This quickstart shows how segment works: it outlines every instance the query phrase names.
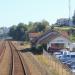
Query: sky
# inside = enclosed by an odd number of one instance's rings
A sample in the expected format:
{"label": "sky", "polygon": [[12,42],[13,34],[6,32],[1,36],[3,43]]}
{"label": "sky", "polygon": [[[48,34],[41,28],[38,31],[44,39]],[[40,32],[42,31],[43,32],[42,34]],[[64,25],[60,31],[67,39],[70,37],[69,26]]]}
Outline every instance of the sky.
{"label": "sky", "polygon": [[[51,24],[55,23],[57,19],[62,18],[68,18],[69,16],[68,1],[69,0],[0,0],[0,27],[4,26],[9,27],[13,25],[16,25],[21,22],[26,23],[26,24],[31,21],[34,22],[39,21],[46,20]],[[71,0],[71,18],[73,14],[74,13],[75,5],[75,0]]]}

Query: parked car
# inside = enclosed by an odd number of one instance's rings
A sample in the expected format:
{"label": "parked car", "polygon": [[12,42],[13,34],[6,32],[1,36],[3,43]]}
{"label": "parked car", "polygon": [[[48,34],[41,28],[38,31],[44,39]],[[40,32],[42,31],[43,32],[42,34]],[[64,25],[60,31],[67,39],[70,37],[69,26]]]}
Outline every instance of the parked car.
{"label": "parked car", "polygon": [[52,54],[57,58],[58,59],[59,59],[63,56],[61,52],[56,52]]}
{"label": "parked car", "polygon": [[75,72],[75,65],[72,65],[71,67],[71,71],[74,72]]}
{"label": "parked car", "polygon": [[71,57],[68,55],[62,55],[62,57],[60,57],[60,60],[66,59],[64,60],[68,61],[66,60],[71,60]]}
{"label": "parked car", "polygon": [[53,55],[59,55],[63,53],[60,52],[54,52]]}
{"label": "parked car", "polygon": [[67,61],[64,57],[63,59],[60,59],[60,60],[63,64],[67,63]]}
{"label": "parked car", "polygon": [[69,60],[64,64],[67,64],[70,69],[72,63],[72,62],[73,61]]}

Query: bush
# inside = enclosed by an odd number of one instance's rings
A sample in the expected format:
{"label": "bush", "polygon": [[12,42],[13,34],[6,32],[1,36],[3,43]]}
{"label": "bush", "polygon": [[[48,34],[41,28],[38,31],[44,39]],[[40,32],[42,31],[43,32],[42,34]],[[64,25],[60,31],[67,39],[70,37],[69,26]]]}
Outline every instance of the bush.
{"label": "bush", "polygon": [[47,44],[43,44],[42,47],[45,48],[43,49],[47,51]]}
{"label": "bush", "polygon": [[43,53],[43,49],[42,45],[38,45],[36,46],[32,46],[31,51],[35,54],[42,54]]}
{"label": "bush", "polygon": [[41,54],[42,52],[43,54],[43,46],[42,45],[38,45],[36,49],[37,49],[37,53]]}

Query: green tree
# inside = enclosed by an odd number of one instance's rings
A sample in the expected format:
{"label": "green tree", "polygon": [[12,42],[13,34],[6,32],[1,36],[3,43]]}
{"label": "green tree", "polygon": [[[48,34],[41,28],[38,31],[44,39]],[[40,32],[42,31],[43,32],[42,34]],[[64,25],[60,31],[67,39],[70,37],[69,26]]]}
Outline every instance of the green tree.
{"label": "green tree", "polygon": [[27,26],[28,32],[33,32],[34,31],[33,22],[29,22]]}
{"label": "green tree", "polygon": [[42,22],[36,22],[32,23],[34,22],[29,22],[28,27],[28,31],[31,32],[38,32],[45,31],[46,28],[49,28],[49,22],[45,20],[42,20]]}
{"label": "green tree", "polygon": [[34,26],[36,32],[40,32],[44,30],[45,28],[44,24],[43,26],[41,22],[36,22],[35,21]]}
{"label": "green tree", "polygon": [[48,26],[49,28],[49,22],[45,20],[42,20],[41,24],[42,22],[42,26],[43,25],[47,27]]}
{"label": "green tree", "polygon": [[14,26],[16,25],[10,27],[9,35],[14,39],[16,40],[23,41],[28,39],[27,29],[27,25],[26,25],[23,23],[19,23],[18,26]]}
{"label": "green tree", "polygon": [[54,26],[52,24],[51,29],[52,30],[54,30]]}
{"label": "green tree", "polygon": [[16,34],[17,40],[24,41],[22,40],[26,40],[26,34],[27,28],[25,24],[23,23],[19,23],[16,29]]}
{"label": "green tree", "polygon": [[[32,23],[34,22],[29,22],[29,24],[28,25],[23,23],[19,23],[16,27],[15,25],[10,27],[9,35],[12,37],[14,38],[12,39],[23,41],[24,40],[28,40],[28,33],[31,32],[38,32],[45,31],[46,27],[47,29],[47,26],[49,26],[49,23],[45,20],[41,21],[43,22],[36,22]],[[49,28],[49,27],[48,27],[48,28]]]}
{"label": "green tree", "polygon": [[10,36],[14,39],[16,39],[16,25],[12,25],[14,26],[11,26],[8,34],[10,35],[8,36]]}

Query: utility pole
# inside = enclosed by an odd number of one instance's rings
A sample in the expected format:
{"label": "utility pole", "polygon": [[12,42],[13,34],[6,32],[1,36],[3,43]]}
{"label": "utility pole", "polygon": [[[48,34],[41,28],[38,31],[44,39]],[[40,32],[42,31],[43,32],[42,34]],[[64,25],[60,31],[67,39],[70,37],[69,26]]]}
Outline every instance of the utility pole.
{"label": "utility pole", "polygon": [[[71,0],[68,0],[69,5],[68,9],[69,7],[69,26],[72,27],[72,23],[71,16]],[[70,28],[70,37],[72,37],[72,28]]]}
{"label": "utility pole", "polygon": [[69,0],[69,24],[70,28],[72,24],[71,21],[71,0]]}

